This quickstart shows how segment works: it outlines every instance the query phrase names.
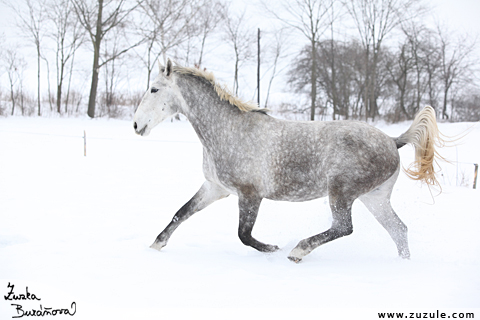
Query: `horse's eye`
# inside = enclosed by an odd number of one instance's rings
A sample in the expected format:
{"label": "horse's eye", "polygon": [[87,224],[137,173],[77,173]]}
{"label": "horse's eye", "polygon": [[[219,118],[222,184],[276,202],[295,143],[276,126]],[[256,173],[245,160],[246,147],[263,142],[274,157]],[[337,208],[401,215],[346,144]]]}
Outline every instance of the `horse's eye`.
{"label": "horse's eye", "polygon": [[152,87],[151,89],[151,93],[155,93],[159,90],[156,88]]}

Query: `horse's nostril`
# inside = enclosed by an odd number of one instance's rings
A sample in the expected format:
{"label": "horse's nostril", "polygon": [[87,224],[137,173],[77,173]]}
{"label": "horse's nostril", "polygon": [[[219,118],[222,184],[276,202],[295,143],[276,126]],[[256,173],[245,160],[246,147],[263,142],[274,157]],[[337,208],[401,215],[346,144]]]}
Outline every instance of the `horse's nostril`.
{"label": "horse's nostril", "polygon": [[134,126],[133,124],[135,131],[137,128],[137,124],[138,123],[134,122]]}

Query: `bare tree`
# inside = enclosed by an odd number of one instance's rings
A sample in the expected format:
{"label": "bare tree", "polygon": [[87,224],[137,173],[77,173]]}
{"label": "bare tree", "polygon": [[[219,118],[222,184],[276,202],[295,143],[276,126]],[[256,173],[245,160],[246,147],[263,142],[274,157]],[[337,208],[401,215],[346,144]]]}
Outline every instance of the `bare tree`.
{"label": "bare tree", "polygon": [[471,57],[476,44],[476,39],[470,42],[467,36],[460,37],[453,41],[447,31],[438,26],[437,30],[440,43],[440,63],[439,75],[443,85],[442,119],[449,119],[447,112],[448,96],[453,85],[459,83],[466,82],[470,79],[472,67],[476,64]]}
{"label": "bare tree", "polygon": [[440,90],[438,83],[440,81],[439,76],[439,71],[441,66],[440,51],[436,43],[435,35],[429,32],[423,40],[422,46],[420,47],[422,59],[422,63],[424,67],[425,73],[428,98],[428,104],[438,111],[438,98]]}
{"label": "bare tree", "polygon": [[365,79],[363,100],[365,108],[365,118],[375,118],[379,113],[377,102],[377,71],[379,56],[384,40],[391,32],[396,27],[404,21],[421,14],[425,10],[418,5],[420,0],[344,0],[343,2],[349,13],[353,19],[365,50]]}
{"label": "bare tree", "polygon": [[250,59],[253,55],[251,49],[256,40],[256,38],[253,33],[245,24],[246,23],[245,16],[245,10],[241,15],[235,15],[229,14],[226,20],[225,40],[229,42],[232,46],[234,51],[235,61],[233,92],[238,95],[239,84],[238,81],[239,73],[239,69],[242,63]]}
{"label": "bare tree", "polygon": [[199,67],[202,65],[206,39],[217,27],[226,17],[227,10],[225,5],[219,1],[205,0],[205,3],[201,5],[201,9],[198,18],[197,23],[200,30],[200,50],[198,59],[196,63]]}
{"label": "bare tree", "polygon": [[311,87],[311,93],[310,120],[315,120],[315,115],[317,92],[317,52],[317,44],[320,38],[326,31],[332,22],[332,15],[328,15],[336,0],[325,1],[321,0],[280,0],[281,10],[277,11],[272,10],[270,5],[265,2],[263,3],[264,7],[268,12],[285,25],[300,33],[308,39],[311,51],[312,63],[310,71]]}
{"label": "bare tree", "polygon": [[191,9],[196,15],[195,19],[191,20],[186,29],[187,37],[185,41],[175,47],[176,56],[179,61],[184,61],[186,65],[192,65],[191,61],[193,60],[193,65],[199,68],[202,65],[207,42],[207,38],[211,37],[222,21],[226,19],[229,7],[220,0],[198,0],[196,8]]}
{"label": "bare tree", "polygon": [[8,49],[3,52],[3,58],[7,75],[8,76],[10,93],[10,99],[12,103],[11,115],[14,115],[16,104],[16,86],[20,79],[20,74],[19,70],[21,61],[21,58],[17,56],[18,51],[14,49]]}
{"label": "bare tree", "polygon": [[274,32],[274,42],[267,46],[271,49],[269,53],[273,62],[271,66],[272,70],[270,78],[264,107],[268,109],[268,104],[271,87],[274,79],[278,75],[277,68],[279,60],[282,56],[285,40],[283,30],[279,30]]}
{"label": "bare tree", "polygon": [[93,0],[87,3],[88,0],[72,0],[75,12],[80,22],[85,29],[91,41],[94,53],[93,58],[92,79],[87,113],[92,119],[95,115],[95,108],[100,68],[111,60],[123,54],[142,43],[143,39],[133,44],[128,44],[128,40],[124,42],[127,44],[117,51],[116,55],[111,57],[104,61],[100,62],[100,54],[102,41],[111,30],[123,24],[127,23],[127,18],[142,2],[142,1],[130,6],[126,6],[126,0],[108,1],[104,4],[104,0]]}
{"label": "bare tree", "polygon": [[124,65],[124,58],[128,57],[128,55],[119,56],[118,52],[121,48],[122,38],[121,34],[123,31],[121,27],[113,29],[109,37],[105,38],[101,56],[103,61],[108,61],[102,68],[103,72],[104,90],[101,96],[100,109],[98,113],[100,116],[105,115],[113,118],[120,117],[122,113],[119,107],[121,94],[119,94],[117,89],[121,75],[122,75],[121,70]]}
{"label": "bare tree", "polygon": [[464,92],[456,102],[457,108],[455,108],[455,116],[453,117],[455,121],[467,121],[476,122],[480,121],[480,92],[478,86],[474,87],[470,87],[466,90]]}
{"label": "bare tree", "polygon": [[[409,113],[406,108],[407,96],[410,91],[411,83],[410,81],[411,73],[414,69],[414,57],[407,42],[400,45],[398,54],[388,54],[388,61],[386,65],[386,68],[389,74],[391,81],[395,84],[397,95],[396,100],[397,100],[393,122],[396,122],[400,120],[400,113],[402,114],[404,119],[412,119],[414,115]],[[386,50],[384,50],[385,54]]]}
{"label": "bare tree", "polygon": [[19,29],[34,45],[36,49],[37,59],[37,114],[41,116],[41,87],[40,83],[41,67],[41,60],[42,56],[41,51],[41,42],[46,30],[44,25],[46,18],[45,8],[46,6],[46,0],[40,0],[36,1],[30,0],[24,0],[19,4],[18,2],[12,3],[7,0],[3,0],[4,3],[13,10],[17,19],[16,24]]}
{"label": "bare tree", "polygon": [[[348,119],[351,117],[358,118],[359,110],[358,105],[361,98],[363,81],[362,80],[364,51],[362,47],[358,42],[354,41],[347,42],[331,40],[323,40],[318,43],[317,54],[317,79],[318,97],[323,98],[326,107],[331,106],[333,111],[332,116],[336,119]],[[312,65],[310,52],[312,50],[307,46],[296,59],[296,62],[289,74],[290,77],[289,82],[293,85],[296,90],[300,92],[306,88],[311,81],[309,71]]]}
{"label": "bare tree", "polygon": [[409,48],[412,58],[412,65],[415,76],[414,79],[415,94],[409,118],[413,118],[416,113],[420,110],[422,100],[427,87],[425,79],[425,71],[424,58],[422,55],[423,51],[422,49],[423,45],[422,36],[424,32],[425,28],[422,26],[417,26],[416,24],[412,24],[412,27],[408,29],[404,28],[403,27],[403,31],[406,36],[407,40],[407,44]]}
{"label": "bare tree", "polygon": [[348,119],[349,115],[349,110],[351,90],[347,90],[352,80],[351,73],[351,68],[352,62],[348,60],[350,51],[349,44],[345,44],[341,42],[331,39],[319,42],[317,52],[317,60],[319,61],[317,69],[318,77],[318,86],[324,93],[326,100],[326,106],[331,105],[332,109],[332,118],[334,120],[343,116]]}
{"label": "bare tree", "polygon": [[[61,113],[61,107],[64,81],[67,75],[67,65],[70,59],[74,59],[75,54],[77,50],[83,42],[85,32],[84,31],[75,15],[73,5],[70,0],[53,0],[47,4],[47,11],[48,19],[52,22],[52,26],[54,26],[48,34],[48,36],[54,40],[56,44],[55,54],[56,76],[56,84],[57,88],[56,99],[56,108],[58,113]],[[64,113],[67,113],[67,103],[65,103]]]}
{"label": "bare tree", "polygon": [[147,89],[149,85],[152,71],[156,69],[157,61],[161,56],[164,65],[166,62],[166,57],[168,50],[178,46],[189,39],[192,35],[191,30],[191,24],[198,16],[201,7],[199,1],[179,0],[145,0],[140,3],[140,10],[145,18],[137,27],[140,36],[145,39],[146,51],[146,55],[138,54],[141,60],[147,68]]}

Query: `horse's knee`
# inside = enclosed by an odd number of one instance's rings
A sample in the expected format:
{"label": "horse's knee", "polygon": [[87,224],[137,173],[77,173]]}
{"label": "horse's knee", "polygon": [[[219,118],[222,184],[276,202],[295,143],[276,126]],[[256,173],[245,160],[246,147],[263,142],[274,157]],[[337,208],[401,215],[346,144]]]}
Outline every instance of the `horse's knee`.
{"label": "horse's knee", "polygon": [[328,238],[329,238],[329,242],[330,241],[343,237],[351,235],[353,232],[353,226],[351,225],[347,225],[349,226],[337,226],[333,227],[328,231],[330,234]]}
{"label": "horse's knee", "polygon": [[337,231],[338,233],[338,237],[342,237],[350,235],[353,233],[353,228],[351,225],[350,227],[344,228]]}
{"label": "horse's knee", "polygon": [[353,233],[353,225],[351,220],[351,216],[348,216],[348,218],[342,219],[337,220],[333,222],[332,227],[330,231],[332,234],[333,238],[337,238],[347,236]]}

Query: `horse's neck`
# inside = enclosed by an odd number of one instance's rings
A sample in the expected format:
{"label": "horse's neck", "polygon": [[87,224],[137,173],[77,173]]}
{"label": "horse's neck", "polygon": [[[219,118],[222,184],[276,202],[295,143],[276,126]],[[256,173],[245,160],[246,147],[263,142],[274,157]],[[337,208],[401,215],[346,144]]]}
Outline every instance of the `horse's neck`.
{"label": "horse's neck", "polygon": [[227,102],[222,101],[211,85],[193,77],[183,76],[176,80],[186,104],[183,108],[182,112],[188,119],[205,147],[207,147],[219,139],[224,139],[231,132],[234,127],[238,128],[235,122],[241,122],[241,112],[234,107],[227,105]]}

